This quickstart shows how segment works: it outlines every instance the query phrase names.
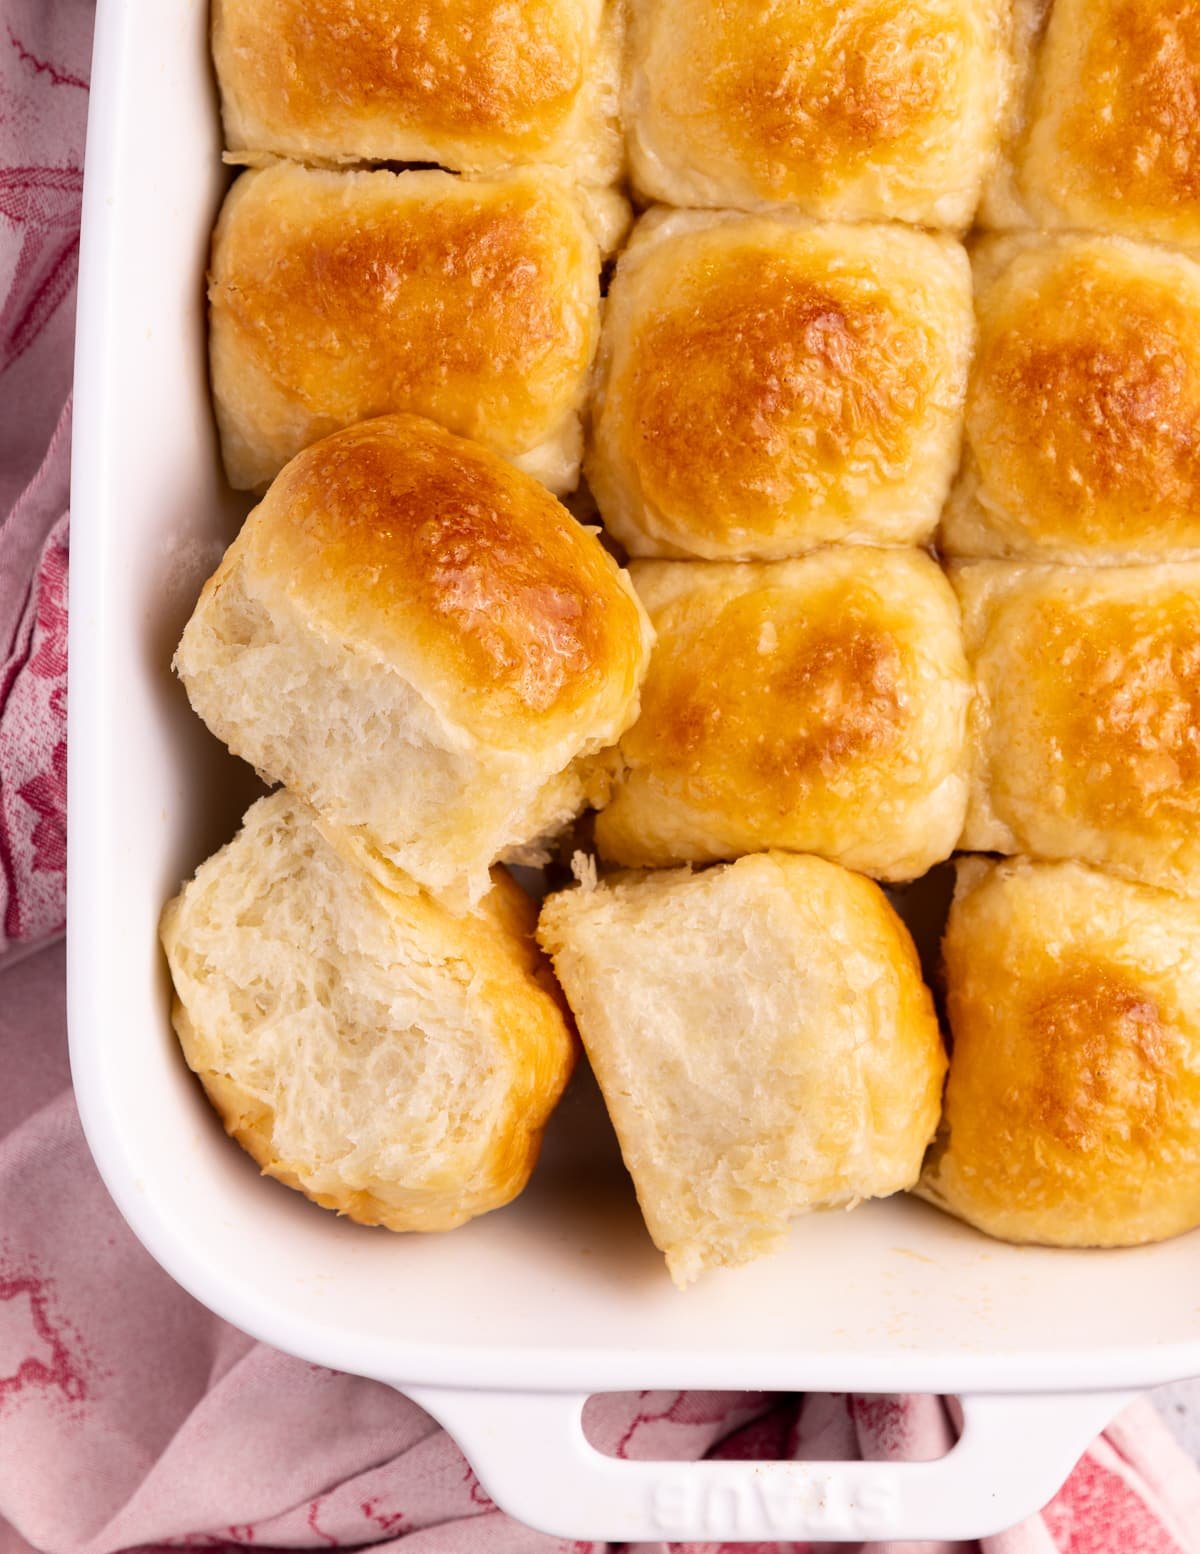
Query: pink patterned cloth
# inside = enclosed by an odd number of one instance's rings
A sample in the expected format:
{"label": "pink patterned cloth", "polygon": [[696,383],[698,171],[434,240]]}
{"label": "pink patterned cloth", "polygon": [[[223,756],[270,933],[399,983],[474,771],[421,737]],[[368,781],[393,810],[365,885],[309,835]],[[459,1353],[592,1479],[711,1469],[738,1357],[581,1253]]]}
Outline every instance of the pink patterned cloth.
{"label": "pink patterned cloth", "polygon": [[[0,1074],[0,1553],[96,1554],[184,1545],[220,1548],[402,1547],[405,1554],[577,1554],[596,1547],[540,1535],[513,1522],[491,1504],[453,1443],[413,1404],[387,1387],[305,1364],[260,1345],[213,1317],[173,1284],[131,1238],[93,1170],[76,1118],[66,1065],[62,931],[65,883],[65,695],[70,343],[92,0],[0,0]],[[592,1400],[587,1420],[595,1444],[625,1458],[753,1457],[915,1459],[939,1455],[954,1439],[950,1414],[939,1399],[663,1392]],[[1146,1403],[1131,1408],[1086,1454],[1067,1485],[1038,1519],[983,1544],[984,1554],[1177,1554],[1200,1547],[1200,1477]]]}
{"label": "pink patterned cloth", "polygon": [[69,389],[91,18],[90,0],[0,0],[0,913],[0,953],[12,943],[32,943],[62,929],[65,872],[65,783],[66,611]]}

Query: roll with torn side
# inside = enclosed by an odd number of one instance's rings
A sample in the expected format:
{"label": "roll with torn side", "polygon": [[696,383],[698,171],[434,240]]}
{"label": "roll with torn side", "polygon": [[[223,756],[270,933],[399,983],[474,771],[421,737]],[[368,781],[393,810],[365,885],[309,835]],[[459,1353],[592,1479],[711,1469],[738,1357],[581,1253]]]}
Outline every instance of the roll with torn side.
{"label": "roll with torn side", "polygon": [[952,1047],[942,1126],[918,1187],[923,1197],[1000,1239],[1063,1246],[1122,1246],[1160,1240],[1200,1225],[1200,904],[1079,865],[963,859],[944,941],[946,995]]}
{"label": "roll with torn side", "polygon": [[960,243],[894,226],[818,224],[785,212],[770,217],[658,210],[643,217],[619,263],[606,303],[586,463],[589,483],[609,529],[633,556],[780,559],[832,541],[913,544],[931,539],[957,464],[973,328],[969,264]]}
{"label": "roll with torn side", "polygon": [[1200,139],[1196,132],[1196,103],[1200,93],[1200,14],[1192,0],[1014,0],[1016,84],[1002,137],[1002,150],[989,177],[980,214],[982,224],[999,230],[1021,226],[1114,232],[1184,248],[1200,248]]}
{"label": "roll with torn side", "polygon": [[924,552],[834,547],[793,561],[770,563],[634,562],[630,573],[658,634],[637,721],[621,739],[613,797],[597,819],[596,844],[604,859],[634,868],[719,860],[772,848],[813,852],[880,879],[913,879],[949,855],[961,832],[967,799],[966,719],[970,688],[955,597],[938,567]]}
{"label": "roll with torn side", "polygon": [[1200,561],[1149,566],[1085,568],[994,562],[960,563],[950,571],[962,605],[965,644],[976,684],[970,720],[970,799],[961,844],[963,849],[1088,862],[1125,877],[1189,893],[1200,893]]}
{"label": "roll with torn side", "polygon": [[625,572],[542,486],[493,454],[418,417],[392,416],[368,422],[319,442],[292,461],[248,520],[204,590],[178,647],[174,663],[196,711],[233,752],[310,801],[340,844],[387,878],[396,868],[462,907],[486,893],[490,863],[557,831],[585,807],[604,773],[588,759],[612,744],[636,716],[652,631]]}
{"label": "roll with torn side", "polygon": [[1011,74],[1009,0],[724,0],[633,0],[624,107],[633,180],[642,196],[676,206],[762,208],[782,201],[820,218],[897,220],[961,231],[970,225],[997,142]]}
{"label": "roll with torn side", "polygon": [[937,1022],[908,932],[873,882],[816,858],[769,853],[696,874],[688,870],[620,876],[550,896],[542,907],[537,937],[551,956],[612,1118],[651,1235],[681,1287],[709,1268],[746,1262],[778,1246],[792,1217],[815,1208],[853,1205],[912,1186],[938,1119],[945,1062]]}
{"label": "roll with torn side", "polygon": [[609,183],[621,169],[622,151],[618,114],[622,5],[604,0],[456,0],[429,5],[428,0],[212,0],[212,38],[227,146],[238,161],[273,153],[309,162],[433,162],[455,171],[491,173],[516,164],[552,163],[589,182]]}
{"label": "roll with torn side", "polygon": [[477,915],[455,918],[421,892],[391,893],[355,869],[324,837],[314,813],[284,791],[253,804],[234,840],[204,864],[164,911],[161,932],[175,987],[174,1022],[187,1062],[200,1078],[226,1129],[272,1177],[358,1222],[398,1230],[445,1230],[510,1201],[523,1189],[538,1154],[542,1130],[570,1075],[575,1049],[556,986],[532,938],[536,913],[528,897],[499,869]]}
{"label": "roll with torn side", "polygon": [[968,392],[964,464],[942,521],[942,551],[964,557],[1019,557],[1077,563],[1153,561],[1200,550],[1200,265],[1186,256],[1115,237],[1022,233],[984,240],[973,251],[979,340]]}
{"label": "roll with torn side", "polygon": [[599,331],[601,253],[616,237],[627,215],[623,200],[611,192],[581,195],[552,173],[528,171],[487,181],[469,181],[438,170],[334,172],[283,163],[240,175],[225,200],[214,234],[209,282],[211,376],[226,472],[234,487],[260,490],[298,451],[337,429],[392,411],[424,414],[504,455],[558,492],[575,486],[582,449],[581,414]]}

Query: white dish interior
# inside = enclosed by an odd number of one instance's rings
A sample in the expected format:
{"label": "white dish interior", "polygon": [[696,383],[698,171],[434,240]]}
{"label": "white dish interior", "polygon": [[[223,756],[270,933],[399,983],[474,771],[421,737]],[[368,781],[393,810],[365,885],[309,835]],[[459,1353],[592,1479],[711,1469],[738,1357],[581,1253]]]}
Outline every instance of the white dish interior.
{"label": "white dish interior", "polygon": [[245,509],[220,480],[204,365],[203,278],[211,220],[223,185],[202,0],[111,1],[96,69],[79,346],[71,621],[71,1028],[73,1059],[85,1127],[110,1188],[141,1238],[183,1285],[237,1324],[309,1359],[399,1382],[615,1390],[666,1385],[887,1390],[1054,1390],[1143,1385],[1200,1371],[1200,1234],[1148,1249],[1099,1253],[1019,1249],[995,1243],[917,1202],[897,1200],[798,1221],[783,1253],[678,1294],[640,1224],[630,1187],[590,1083],[577,1081],[554,1122],[532,1186],[516,1204],[446,1236],[396,1236],[343,1223],[269,1181],[226,1139],[182,1061],[168,1022],[168,982],[155,931],[161,906],[198,862],[231,835],[255,784],[200,726],[167,666],[184,619]]}

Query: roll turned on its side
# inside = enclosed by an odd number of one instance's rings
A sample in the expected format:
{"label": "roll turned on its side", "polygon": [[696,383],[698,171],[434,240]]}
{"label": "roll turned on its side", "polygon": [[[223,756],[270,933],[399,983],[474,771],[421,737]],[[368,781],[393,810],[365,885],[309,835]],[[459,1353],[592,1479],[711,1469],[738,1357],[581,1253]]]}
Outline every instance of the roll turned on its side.
{"label": "roll turned on its side", "polygon": [[189,1066],[198,1074],[227,1129],[269,1175],[361,1223],[399,1230],[445,1230],[509,1201],[522,1190],[537,1156],[542,1129],[571,1072],[575,1049],[557,988],[533,941],[534,905],[501,870],[477,914],[457,918],[419,891],[389,891],[348,863],[323,835],[316,814],[284,791],[252,805],[236,838],[204,864],[163,912],[161,932],[175,986],[174,1022]]}
{"label": "roll turned on its side", "polygon": [[308,800],[339,839],[370,867],[400,870],[430,889],[466,903],[486,892],[490,863],[557,830],[586,806],[596,773],[590,760],[613,744],[635,716],[653,633],[628,578],[601,546],[539,483],[486,450],[415,416],[387,416],[337,433],[301,453],[276,480],[205,587],[174,658],[195,710],[233,751]]}
{"label": "roll turned on its side", "polygon": [[936,1017],[908,933],[876,884],[817,858],[769,852],[696,873],[686,869],[612,876],[593,887],[557,892],[543,904],[537,937],[551,955],[606,1102],[651,1235],[681,1287],[709,1268],[741,1264],[778,1246],[793,1215],[889,1194],[913,1185],[938,1117],[945,1061]]}

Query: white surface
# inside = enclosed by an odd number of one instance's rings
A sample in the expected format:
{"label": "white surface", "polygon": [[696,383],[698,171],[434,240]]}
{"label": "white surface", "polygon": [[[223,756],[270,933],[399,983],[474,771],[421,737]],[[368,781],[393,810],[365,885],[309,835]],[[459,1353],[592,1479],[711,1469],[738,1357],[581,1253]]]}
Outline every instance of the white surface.
{"label": "white surface", "polygon": [[[72,1058],[84,1126],[107,1184],[138,1235],[184,1286],[241,1328],[314,1361],[406,1385],[583,1391],[669,1386],[882,1391],[1045,1392],[1132,1387],[1200,1372],[1200,1237],[1138,1251],[1088,1254],[1005,1248],[915,1202],[897,1201],[801,1221],[781,1255],[676,1293],[646,1237],[595,1095],[580,1082],[560,1110],[533,1186],[517,1204],[445,1237],[397,1237],[340,1222],[264,1179],[226,1138],[183,1065],[169,1026],[167,980],[155,933],[159,909],[185,874],[231,833],[253,784],[193,718],[167,664],[188,610],[244,510],[219,482],[204,366],[203,276],[210,225],[223,182],[205,43],[205,0],[101,0],[88,157],[77,384],[72,548],[69,988]],[[1084,1446],[1109,1401],[1092,1399],[1050,1414],[1033,1402],[986,1416],[1013,1433],[1009,1453],[1029,1477],[989,1484],[967,1452],[959,1494],[891,1499],[888,1527],[876,1525],[866,1488],[837,1515],[796,1499],[776,1536],[957,1535],[1016,1520],[1038,1504]],[[524,1504],[537,1459],[498,1458],[488,1483],[501,1504]],[[464,1437],[469,1431],[461,1397],[446,1404]]]}

